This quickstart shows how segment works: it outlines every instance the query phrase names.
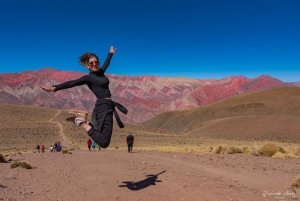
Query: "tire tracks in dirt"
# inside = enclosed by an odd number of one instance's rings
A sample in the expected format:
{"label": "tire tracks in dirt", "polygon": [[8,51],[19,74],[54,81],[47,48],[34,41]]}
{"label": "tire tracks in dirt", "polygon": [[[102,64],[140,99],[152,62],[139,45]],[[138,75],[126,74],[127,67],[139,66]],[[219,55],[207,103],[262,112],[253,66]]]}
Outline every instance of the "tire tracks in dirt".
{"label": "tire tracks in dirt", "polygon": [[59,110],[55,115],[54,117],[49,120],[49,122],[57,125],[59,129],[59,137],[61,138],[61,142],[62,146],[67,148],[68,149],[73,148],[72,144],[69,141],[69,140],[63,130],[63,126],[60,122],[56,122],[52,120],[55,119],[61,112],[61,110]]}

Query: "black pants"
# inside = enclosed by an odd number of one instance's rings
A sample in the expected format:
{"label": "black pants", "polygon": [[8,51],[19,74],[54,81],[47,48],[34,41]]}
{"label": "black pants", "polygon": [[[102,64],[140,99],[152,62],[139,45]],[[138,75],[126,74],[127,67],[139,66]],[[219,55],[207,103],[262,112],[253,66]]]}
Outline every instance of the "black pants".
{"label": "black pants", "polygon": [[111,138],[113,126],[113,110],[109,110],[107,113],[103,123],[102,128],[101,128],[97,126],[99,121],[102,119],[100,115],[98,115],[96,111],[95,112],[94,110],[92,115],[95,115],[95,118],[92,118],[92,128],[88,131],[88,135],[102,148],[106,148],[109,146]]}
{"label": "black pants", "polygon": [[133,143],[126,144],[128,145],[128,151],[129,153],[132,152]]}

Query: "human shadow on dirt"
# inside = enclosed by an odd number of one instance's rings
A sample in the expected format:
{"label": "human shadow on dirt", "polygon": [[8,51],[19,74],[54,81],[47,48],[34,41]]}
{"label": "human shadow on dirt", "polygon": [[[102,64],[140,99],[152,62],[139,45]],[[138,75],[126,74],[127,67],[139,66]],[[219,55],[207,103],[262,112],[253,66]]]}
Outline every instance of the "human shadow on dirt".
{"label": "human shadow on dirt", "polygon": [[121,183],[123,183],[126,185],[119,185],[119,187],[126,187],[131,190],[134,191],[140,190],[149,187],[151,185],[156,185],[156,182],[162,182],[161,180],[157,180],[159,175],[167,171],[163,171],[155,175],[151,174],[152,175],[146,175],[147,178],[141,181],[133,182],[135,181],[125,181]]}

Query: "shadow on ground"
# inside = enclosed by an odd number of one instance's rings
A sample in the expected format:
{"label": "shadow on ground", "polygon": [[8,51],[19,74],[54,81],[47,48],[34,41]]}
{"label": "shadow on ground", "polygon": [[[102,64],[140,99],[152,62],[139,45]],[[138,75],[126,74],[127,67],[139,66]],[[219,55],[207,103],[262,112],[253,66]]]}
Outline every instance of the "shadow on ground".
{"label": "shadow on ground", "polygon": [[146,175],[147,178],[141,181],[136,182],[132,181],[125,181],[121,183],[123,183],[126,185],[119,185],[119,187],[126,187],[131,190],[134,191],[140,190],[149,187],[151,185],[156,185],[156,182],[162,182],[161,180],[157,180],[159,175],[167,171],[163,171],[159,173],[154,175],[153,174],[149,175]]}

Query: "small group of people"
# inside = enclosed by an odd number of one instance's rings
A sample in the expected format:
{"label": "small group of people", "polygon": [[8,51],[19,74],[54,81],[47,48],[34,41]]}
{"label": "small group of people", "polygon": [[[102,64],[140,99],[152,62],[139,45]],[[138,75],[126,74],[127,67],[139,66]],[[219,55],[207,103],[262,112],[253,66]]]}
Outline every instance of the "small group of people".
{"label": "small group of people", "polygon": [[[100,152],[101,149],[101,146],[96,143],[95,141],[90,138],[87,140],[88,150],[91,152],[93,150],[94,151],[96,151],[96,146]],[[134,140],[134,135],[133,137],[132,133],[128,133],[130,134],[126,137],[126,142],[128,149],[128,153],[132,153],[133,146]],[[62,149],[61,142],[59,141],[57,142],[55,142],[54,145],[50,145],[50,152],[60,152]],[[37,145],[36,149],[38,154],[39,153],[41,152],[44,153],[45,151],[45,147],[46,146],[42,145],[43,146]],[[91,147],[92,149],[91,151]]]}
{"label": "small group of people", "polygon": [[92,147],[93,151],[97,151],[95,150],[96,148],[97,147],[100,152],[101,148],[100,145],[98,145],[93,139],[92,141],[90,137],[87,141],[88,149],[90,152]]}
{"label": "small group of people", "polygon": [[45,146],[43,145],[41,145],[43,146],[37,145],[36,149],[38,154],[39,153],[42,152],[43,154],[45,150]]}
{"label": "small group of people", "polygon": [[55,142],[54,145],[50,145],[50,152],[59,152],[63,149],[62,148],[60,141],[59,142]]}
{"label": "small group of people", "polygon": [[[60,152],[62,149],[61,142],[59,141],[57,142],[55,142],[54,145],[50,145],[50,152]],[[41,145],[37,145],[36,149],[38,154],[39,153],[41,152],[44,153],[45,151],[45,146],[43,145],[39,146]]]}

